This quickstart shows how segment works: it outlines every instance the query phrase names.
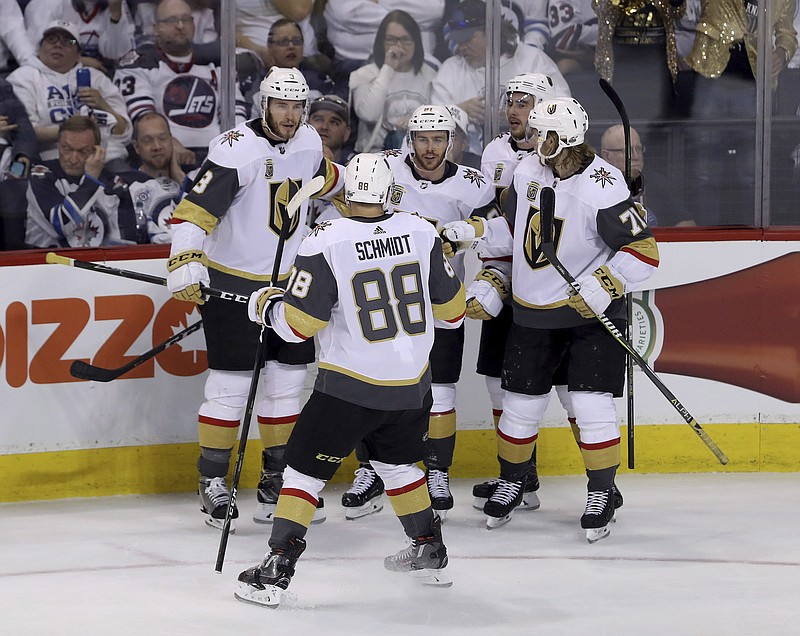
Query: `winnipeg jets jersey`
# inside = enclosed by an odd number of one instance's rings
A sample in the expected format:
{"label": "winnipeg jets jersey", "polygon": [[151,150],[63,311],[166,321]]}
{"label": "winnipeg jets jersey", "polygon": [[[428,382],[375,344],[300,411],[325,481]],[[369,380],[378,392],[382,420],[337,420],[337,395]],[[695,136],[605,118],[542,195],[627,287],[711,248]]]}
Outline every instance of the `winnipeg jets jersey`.
{"label": "winnipeg jets jersey", "polygon": [[182,196],[182,185],[169,177],[152,177],[140,171],[119,174],[128,185],[135,216],[138,222],[139,209],[147,220],[147,233],[151,243],[162,244],[171,242],[171,222],[173,213]]}
{"label": "winnipeg jets jersey", "polygon": [[[208,157],[201,166],[193,186],[175,210],[174,220],[192,222],[206,231],[204,248],[210,269],[253,281],[268,281],[271,275],[278,240],[286,205],[296,191],[316,175],[323,175],[327,179],[319,195],[337,192],[343,184],[338,166],[323,158],[321,139],[314,128],[303,124],[292,139],[285,143],[272,142],[263,132],[260,120],[251,120],[215,138],[210,144]],[[306,229],[307,201],[291,219],[280,265],[281,278],[286,278]]]}
{"label": "winnipeg jets jersey", "polygon": [[[222,132],[219,121],[220,96],[219,91],[220,70],[213,64],[195,64],[193,59],[186,62],[179,62],[170,58],[154,45],[144,45],[123,58],[118,65],[114,80],[125,102],[128,114],[133,122],[145,112],[154,111],[165,116],[169,123],[172,135],[188,148],[206,148],[211,140]],[[237,124],[243,122],[246,116],[246,105],[237,84],[235,84],[235,112]]]}
{"label": "winnipeg jets jersey", "polygon": [[[574,278],[579,279],[615,258],[614,265],[625,273],[628,282],[642,283],[654,272],[659,262],[658,251],[653,235],[637,207],[632,201],[622,173],[598,156],[585,168],[567,179],[557,180],[550,168],[542,165],[536,155],[521,160],[514,174],[512,186],[503,208],[506,216],[488,221],[491,227],[486,240],[494,242],[513,233],[513,301],[515,322],[524,326],[540,328],[558,328],[581,325],[585,320],[567,304],[567,284],[542,254],[540,248],[540,195],[543,187],[548,186],[555,188],[554,242],[559,259]],[[606,313],[610,318],[624,314],[624,300],[613,302]]]}
{"label": "winnipeg jets jersey", "polygon": [[598,19],[593,7],[593,0],[548,0],[548,12],[550,31],[550,45],[557,52],[568,55],[580,47],[595,47],[597,41]]}
{"label": "winnipeg jets jersey", "polygon": [[[413,212],[426,219],[438,230],[447,223],[466,219],[476,210],[493,204],[494,192],[486,178],[480,171],[453,163],[448,161],[444,175],[437,183],[421,178],[413,167],[410,157],[396,150],[389,150],[384,153],[394,175],[394,184],[389,203],[390,209],[396,212]],[[461,280],[464,276],[463,253],[458,255],[451,262]]]}
{"label": "winnipeg jets jersey", "polygon": [[430,386],[429,355],[434,339],[434,319],[447,322],[454,328],[461,324],[466,309],[463,286],[443,255],[440,239],[430,223],[414,214],[395,213],[375,218],[342,218],[324,222],[316,227],[301,245],[283,304],[273,314],[273,327],[280,336],[292,341],[307,339],[318,333],[320,349],[316,390],[368,408],[391,410],[419,408]]}

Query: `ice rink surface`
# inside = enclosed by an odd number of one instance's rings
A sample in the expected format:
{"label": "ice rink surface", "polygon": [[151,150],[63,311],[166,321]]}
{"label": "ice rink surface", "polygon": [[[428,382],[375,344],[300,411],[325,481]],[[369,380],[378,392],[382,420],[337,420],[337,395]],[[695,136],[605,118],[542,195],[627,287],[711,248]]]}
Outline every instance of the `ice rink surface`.
{"label": "ice rink surface", "polygon": [[344,484],[325,487],[327,522],[310,528],[307,548],[280,609],[268,609],[242,603],[233,598],[237,573],[263,559],[269,526],[253,524],[254,490],[239,493],[241,516],[229,542],[223,574],[214,573],[220,533],[203,524],[196,497],[190,494],[138,496],[1,504],[2,540],[0,544],[0,634],[202,636],[376,634],[597,636],[656,635],[800,635],[800,474],[732,474],[648,475],[626,474],[617,479],[626,501],[608,538],[589,546],[578,523],[585,501],[585,478],[577,476],[542,478],[540,511],[519,511],[508,525],[488,531],[483,514],[471,507],[471,480],[454,480],[455,507],[443,525],[454,586],[448,589],[424,589],[405,575],[385,572],[381,559],[405,546],[402,531],[387,502],[383,512],[348,522],[339,503]]}

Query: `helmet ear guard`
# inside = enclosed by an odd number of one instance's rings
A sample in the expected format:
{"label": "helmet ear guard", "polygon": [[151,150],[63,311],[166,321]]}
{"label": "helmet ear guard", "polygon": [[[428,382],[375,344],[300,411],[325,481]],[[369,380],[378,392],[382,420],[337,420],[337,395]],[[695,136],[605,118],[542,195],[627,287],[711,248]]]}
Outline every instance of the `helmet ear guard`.
{"label": "helmet ear guard", "polygon": [[394,179],[390,166],[383,155],[374,153],[362,153],[354,156],[345,168],[344,185],[345,200],[349,203],[353,202],[385,205],[389,198],[389,194],[394,184]]}
{"label": "helmet ear guard", "polygon": [[307,120],[308,110],[309,87],[301,72],[295,68],[281,68],[273,65],[267,75],[260,83],[260,89],[262,112],[262,123],[268,127],[267,121],[269,102],[270,98],[304,102],[304,113],[300,123],[302,125]]}
{"label": "helmet ear guard", "polygon": [[[528,128],[537,130],[537,151],[541,159],[550,159],[556,156],[565,148],[577,146],[584,142],[585,133],[588,129],[588,116],[585,110],[578,101],[573,98],[565,98],[561,97],[540,101],[531,110],[528,116]],[[558,146],[554,153],[545,156],[540,153],[549,132],[554,132],[558,138]]]}
{"label": "helmet ear guard", "polygon": [[449,154],[452,147],[456,127],[456,123],[447,107],[443,105],[421,105],[414,111],[409,119],[407,131],[407,144],[411,158],[414,158],[415,153],[413,144],[415,133],[426,131],[442,131],[447,132],[448,138],[448,146],[445,153],[445,157]]}

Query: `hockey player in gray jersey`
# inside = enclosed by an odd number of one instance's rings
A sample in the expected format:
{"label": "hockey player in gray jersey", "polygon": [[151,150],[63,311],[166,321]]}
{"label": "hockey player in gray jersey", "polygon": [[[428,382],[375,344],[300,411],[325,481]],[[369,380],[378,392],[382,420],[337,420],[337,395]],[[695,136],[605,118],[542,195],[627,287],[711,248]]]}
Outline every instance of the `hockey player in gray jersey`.
{"label": "hockey player in gray jersey", "polygon": [[[270,280],[283,216],[281,210],[297,190],[317,175],[325,176],[325,184],[317,196],[329,196],[341,189],[342,179],[337,165],[324,158],[320,136],[306,122],[308,87],[300,71],[273,67],[261,85],[263,118],[251,120],[215,138],[190,190],[173,213],[174,227],[167,286],[176,298],[198,303],[203,319],[210,370],[198,418],[201,453],[198,463],[201,502],[209,524],[221,528],[230,495],[225,482],[231,454],[248,395],[259,331],[239,304],[201,296],[201,284],[247,295],[267,282],[276,286],[285,282],[306,227],[307,204],[292,219],[281,260],[279,281]],[[314,360],[313,341],[290,345],[270,333],[262,379],[263,397],[255,407],[264,448],[262,474],[257,493],[258,503],[254,521],[271,523],[281,484],[284,448],[300,409],[300,395],[306,378],[306,365]]]}
{"label": "hockey player in gray jersey", "polygon": [[[480,171],[450,162],[446,157],[453,141],[456,124],[446,106],[424,105],[416,109],[409,120],[407,138],[408,154],[390,150],[385,153],[394,175],[395,184],[389,204],[395,212],[412,212],[420,215],[438,228],[449,222],[467,218],[474,213],[485,214],[494,209],[494,192]],[[449,469],[453,460],[456,431],[456,384],[460,375],[464,343],[464,331],[463,327],[456,330],[437,329],[431,357],[433,404],[431,409],[425,457],[429,493],[435,510],[443,519],[454,504],[449,485]],[[464,278],[464,255],[458,255],[450,262],[460,279]],[[360,474],[353,486],[363,486],[368,475]]]}
{"label": "hockey player in gray jersey", "polygon": [[424,473],[414,464],[422,459],[432,397],[429,356],[434,340],[434,325],[455,330],[462,324],[465,310],[464,287],[444,257],[440,239],[431,224],[417,215],[384,211],[392,184],[392,173],[383,155],[359,154],[346,167],[345,196],[351,217],[321,222],[302,243],[286,290],[268,286],[250,296],[250,319],[272,326],[273,332],[289,342],[304,342],[317,335],[320,344],[319,371],[313,393],[301,413],[286,449],[287,467],[269,542],[270,549],[263,562],[241,573],[235,596],[242,601],[268,606],[278,605],[294,574],[296,562],[306,547],[304,537],[315,511],[319,491],[361,439],[366,441],[372,465],[384,482],[389,499],[411,543],[407,548],[385,559],[384,566],[391,571],[417,573],[426,585],[451,586],[447,572],[447,551],[442,539],[440,520],[432,510]]}
{"label": "hockey player in gray jersey", "polygon": [[[522,497],[524,477],[558,366],[566,360],[568,386],[580,436],[580,447],[588,478],[587,505],[580,521],[590,543],[606,536],[614,513],[613,479],[620,461],[620,435],[613,398],[623,395],[625,352],[595,317],[604,312],[623,332],[625,327],[625,291],[633,285],[641,285],[656,269],[659,263],[657,244],[631,197],[622,174],[601,158],[583,141],[589,120],[583,107],[574,99],[558,98],[539,102],[529,114],[528,126],[537,131],[537,156],[525,158],[519,164],[502,204],[503,216],[487,221],[477,218],[450,224],[443,231],[449,241],[470,241],[482,236],[486,244],[513,254],[513,321],[502,370],[502,387],[506,391],[497,437],[501,476],[496,489],[484,507],[490,529],[508,521]],[[581,286],[581,295],[570,296],[563,279],[540,252],[541,239],[538,235],[540,191],[545,185],[556,190],[555,241],[560,260]]]}

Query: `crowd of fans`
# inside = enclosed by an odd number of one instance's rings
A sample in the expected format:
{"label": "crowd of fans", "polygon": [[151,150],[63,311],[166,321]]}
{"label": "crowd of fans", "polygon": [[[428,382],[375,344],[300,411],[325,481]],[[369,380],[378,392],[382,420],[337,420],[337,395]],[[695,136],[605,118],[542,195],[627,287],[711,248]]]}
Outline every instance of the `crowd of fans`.
{"label": "crowd of fans", "polygon": [[[694,222],[703,225],[752,223],[758,26],[759,2],[748,0],[502,0],[499,27],[498,94],[486,94],[485,58],[489,41],[484,0],[239,0],[236,4],[236,123],[261,115],[258,84],[272,65],[299,68],[322,106],[309,122],[320,130],[330,156],[344,162],[352,152],[401,148],[410,114],[422,103],[448,104],[459,124],[465,164],[482,153],[486,110],[500,121],[506,81],[521,72],[540,72],[552,77],[557,95],[576,97],[588,109],[596,145],[618,115],[597,85],[601,76],[612,83],[649,148],[650,191],[736,194],[712,197],[693,214],[686,210],[668,214],[673,223]],[[206,155],[209,142],[220,133],[220,5],[216,0],[0,0],[0,248],[80,246],[169,241],[168,220],[188,178]],[[770,77],[776,114],[790,121],[797,113],[800,55],[797,51],[797,0],[775,0],[772,5]],[[796,189],[800,163],[796,126],[774,162],[787,185]],[[670,124],[688,121],[696,123],[677,149]],[[689,181],[686,188],[668,186],[675,179]],[[643,161],[644,144],[634,144]],[[779,211],[782,197],[772,197]]]}

